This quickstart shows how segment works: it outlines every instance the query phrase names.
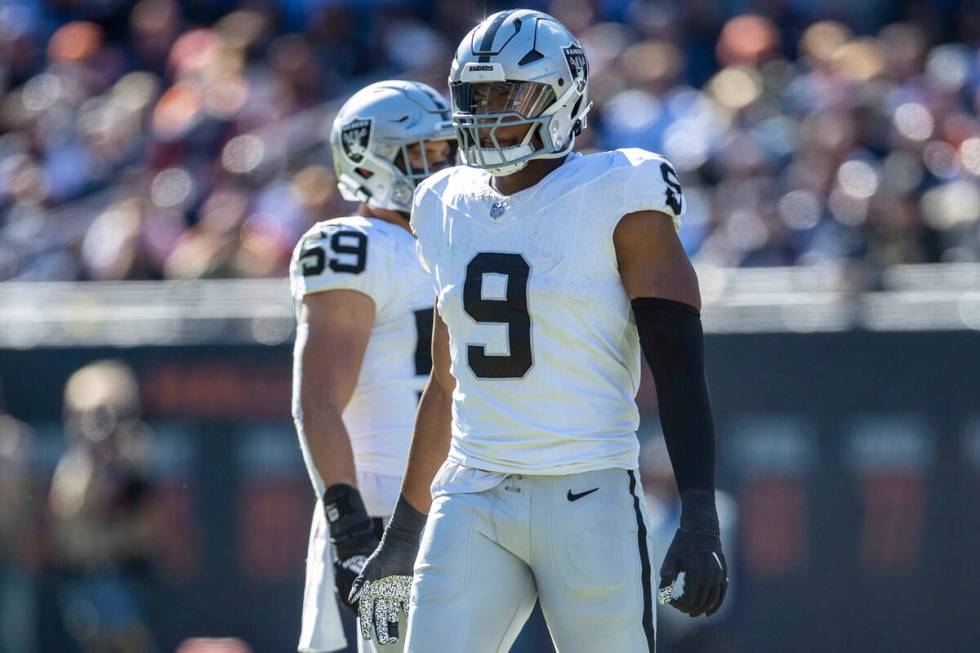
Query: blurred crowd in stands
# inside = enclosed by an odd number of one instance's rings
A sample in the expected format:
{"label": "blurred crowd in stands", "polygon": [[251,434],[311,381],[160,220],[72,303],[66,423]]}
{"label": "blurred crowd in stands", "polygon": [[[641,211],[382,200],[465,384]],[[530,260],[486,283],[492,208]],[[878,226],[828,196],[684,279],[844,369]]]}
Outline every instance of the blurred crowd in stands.
{"label": "blurred crowd in stands", "polygon": [[[417,78],[444,90],[450,59],[458,41],[485,13],[518,5],[480,0],[257,0],[237,2],[226,0],[6,0],[0,7],[0,280],[91,280],[275,276],[284,274],[294,241],[311,223],[349,211],[337,194],[324,138],[339,102],[366,82],[391,77]],[[972,1],[745,0],[741,1],[527,0],[519,5],[550,11],[580,37],[590,60],[593,107],[579,150],[636,146],[662,152],[675,164],[689,203],[681,237],[696,261],[725,266],[811,265],[831,262],[873,272],[894,263],[980,260],[980,12]]]}

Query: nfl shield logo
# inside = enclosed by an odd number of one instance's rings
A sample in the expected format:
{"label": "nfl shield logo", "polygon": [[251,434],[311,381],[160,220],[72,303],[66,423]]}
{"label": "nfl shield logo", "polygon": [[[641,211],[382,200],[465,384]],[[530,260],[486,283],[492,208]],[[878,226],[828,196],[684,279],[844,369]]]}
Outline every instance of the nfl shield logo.
{"label": "nfl shield logo", "polygon": [[503,202],[498,201],[494,203],[490,209],[490,217],[495,220],[500,218],[503,214],[505,210],[505,206]]}

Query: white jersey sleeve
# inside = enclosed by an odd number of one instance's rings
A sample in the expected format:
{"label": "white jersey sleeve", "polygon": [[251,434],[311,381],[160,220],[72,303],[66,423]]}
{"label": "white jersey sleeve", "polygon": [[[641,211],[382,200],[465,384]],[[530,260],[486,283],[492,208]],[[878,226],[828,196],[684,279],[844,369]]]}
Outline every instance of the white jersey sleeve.
{"label": "white jersey sleeve", "polygon": [[621,192],[622,206],[618,212],[620,217],[635,212],[651,210],[665,213],[673,218],[675,228],[679,230],[681,218],[685,210],[685,204],[680,183],[672,166],[665,158],[648,151],[636,148],[625,148],[609,153],[615,158],[623,157],[628,165],[617,165],[610,176],[611,184],[618,185]]}
{"label": "white jersey sleeve", "polygon": [[377,313],[382,313],[391,301],[393,288],[390,257],[383,251],[386,244],[378,241],[388,235],[376,229],[371,229],[363,218],[353,217],[330,220],[319,223],[312,228],[302,237],[294,250],[290,266],[290,282],[292,295],[298,303],[307,295],[336,289],[353,290],[365,294],[374,301]]}

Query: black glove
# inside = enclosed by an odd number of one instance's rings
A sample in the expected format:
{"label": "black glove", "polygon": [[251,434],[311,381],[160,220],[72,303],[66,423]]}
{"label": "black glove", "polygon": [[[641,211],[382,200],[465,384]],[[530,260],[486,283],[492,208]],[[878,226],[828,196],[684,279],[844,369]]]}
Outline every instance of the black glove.
{"label": "black glove", "polygon": [[[705,490],[689,490],[681,493],[682,510],[680,526],[675,535],[666,554],[661,569],[660,602],[669,604],[693,618],[702,615],[711,616],[722,606],[728,586],[728,569],[721,545],[719,524],[714,499],[714,492]],[[672,587],[680,571],[685,573],[683,595],[675,599],[670,598]]]}
{"label": "black glove", "polygon": [[352,610],[356,610],[348,598],[354,581],[379,542],[375,533],[373,521],[368,515],[362,499],[357,489],[347,484],[336,484],[329,487],[324,494],[322,501],[336,555],[334,563],[335,583],[340,600]]}
{"label": "black glove", "polygon": [[408,604],[415,561],[426,516],[413,508],[401,495],[378,547],[370,557],[355,581],[350,596],[350,603],[357,603],[357,607],[362,638],[368,640],[373,639],[380,645],[398,642],[400,616],[408,613]]}

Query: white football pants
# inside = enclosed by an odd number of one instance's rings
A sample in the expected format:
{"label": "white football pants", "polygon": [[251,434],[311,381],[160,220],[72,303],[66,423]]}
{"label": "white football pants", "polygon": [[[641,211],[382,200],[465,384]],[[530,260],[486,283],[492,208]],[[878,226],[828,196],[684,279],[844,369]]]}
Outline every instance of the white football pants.
{"label": "white football pants", "polygon": [[417,558],[412,589],[406,653],[495,653],[509,651],[538,597],[558,653],[648,653],[655,650],[655,612],[656,582],[648,533],[649,521],[637,472],[620,469],[603,470],[559,476],[500,475],[500,484],[481,491],[453,491],[451,482],[433,501]]}

